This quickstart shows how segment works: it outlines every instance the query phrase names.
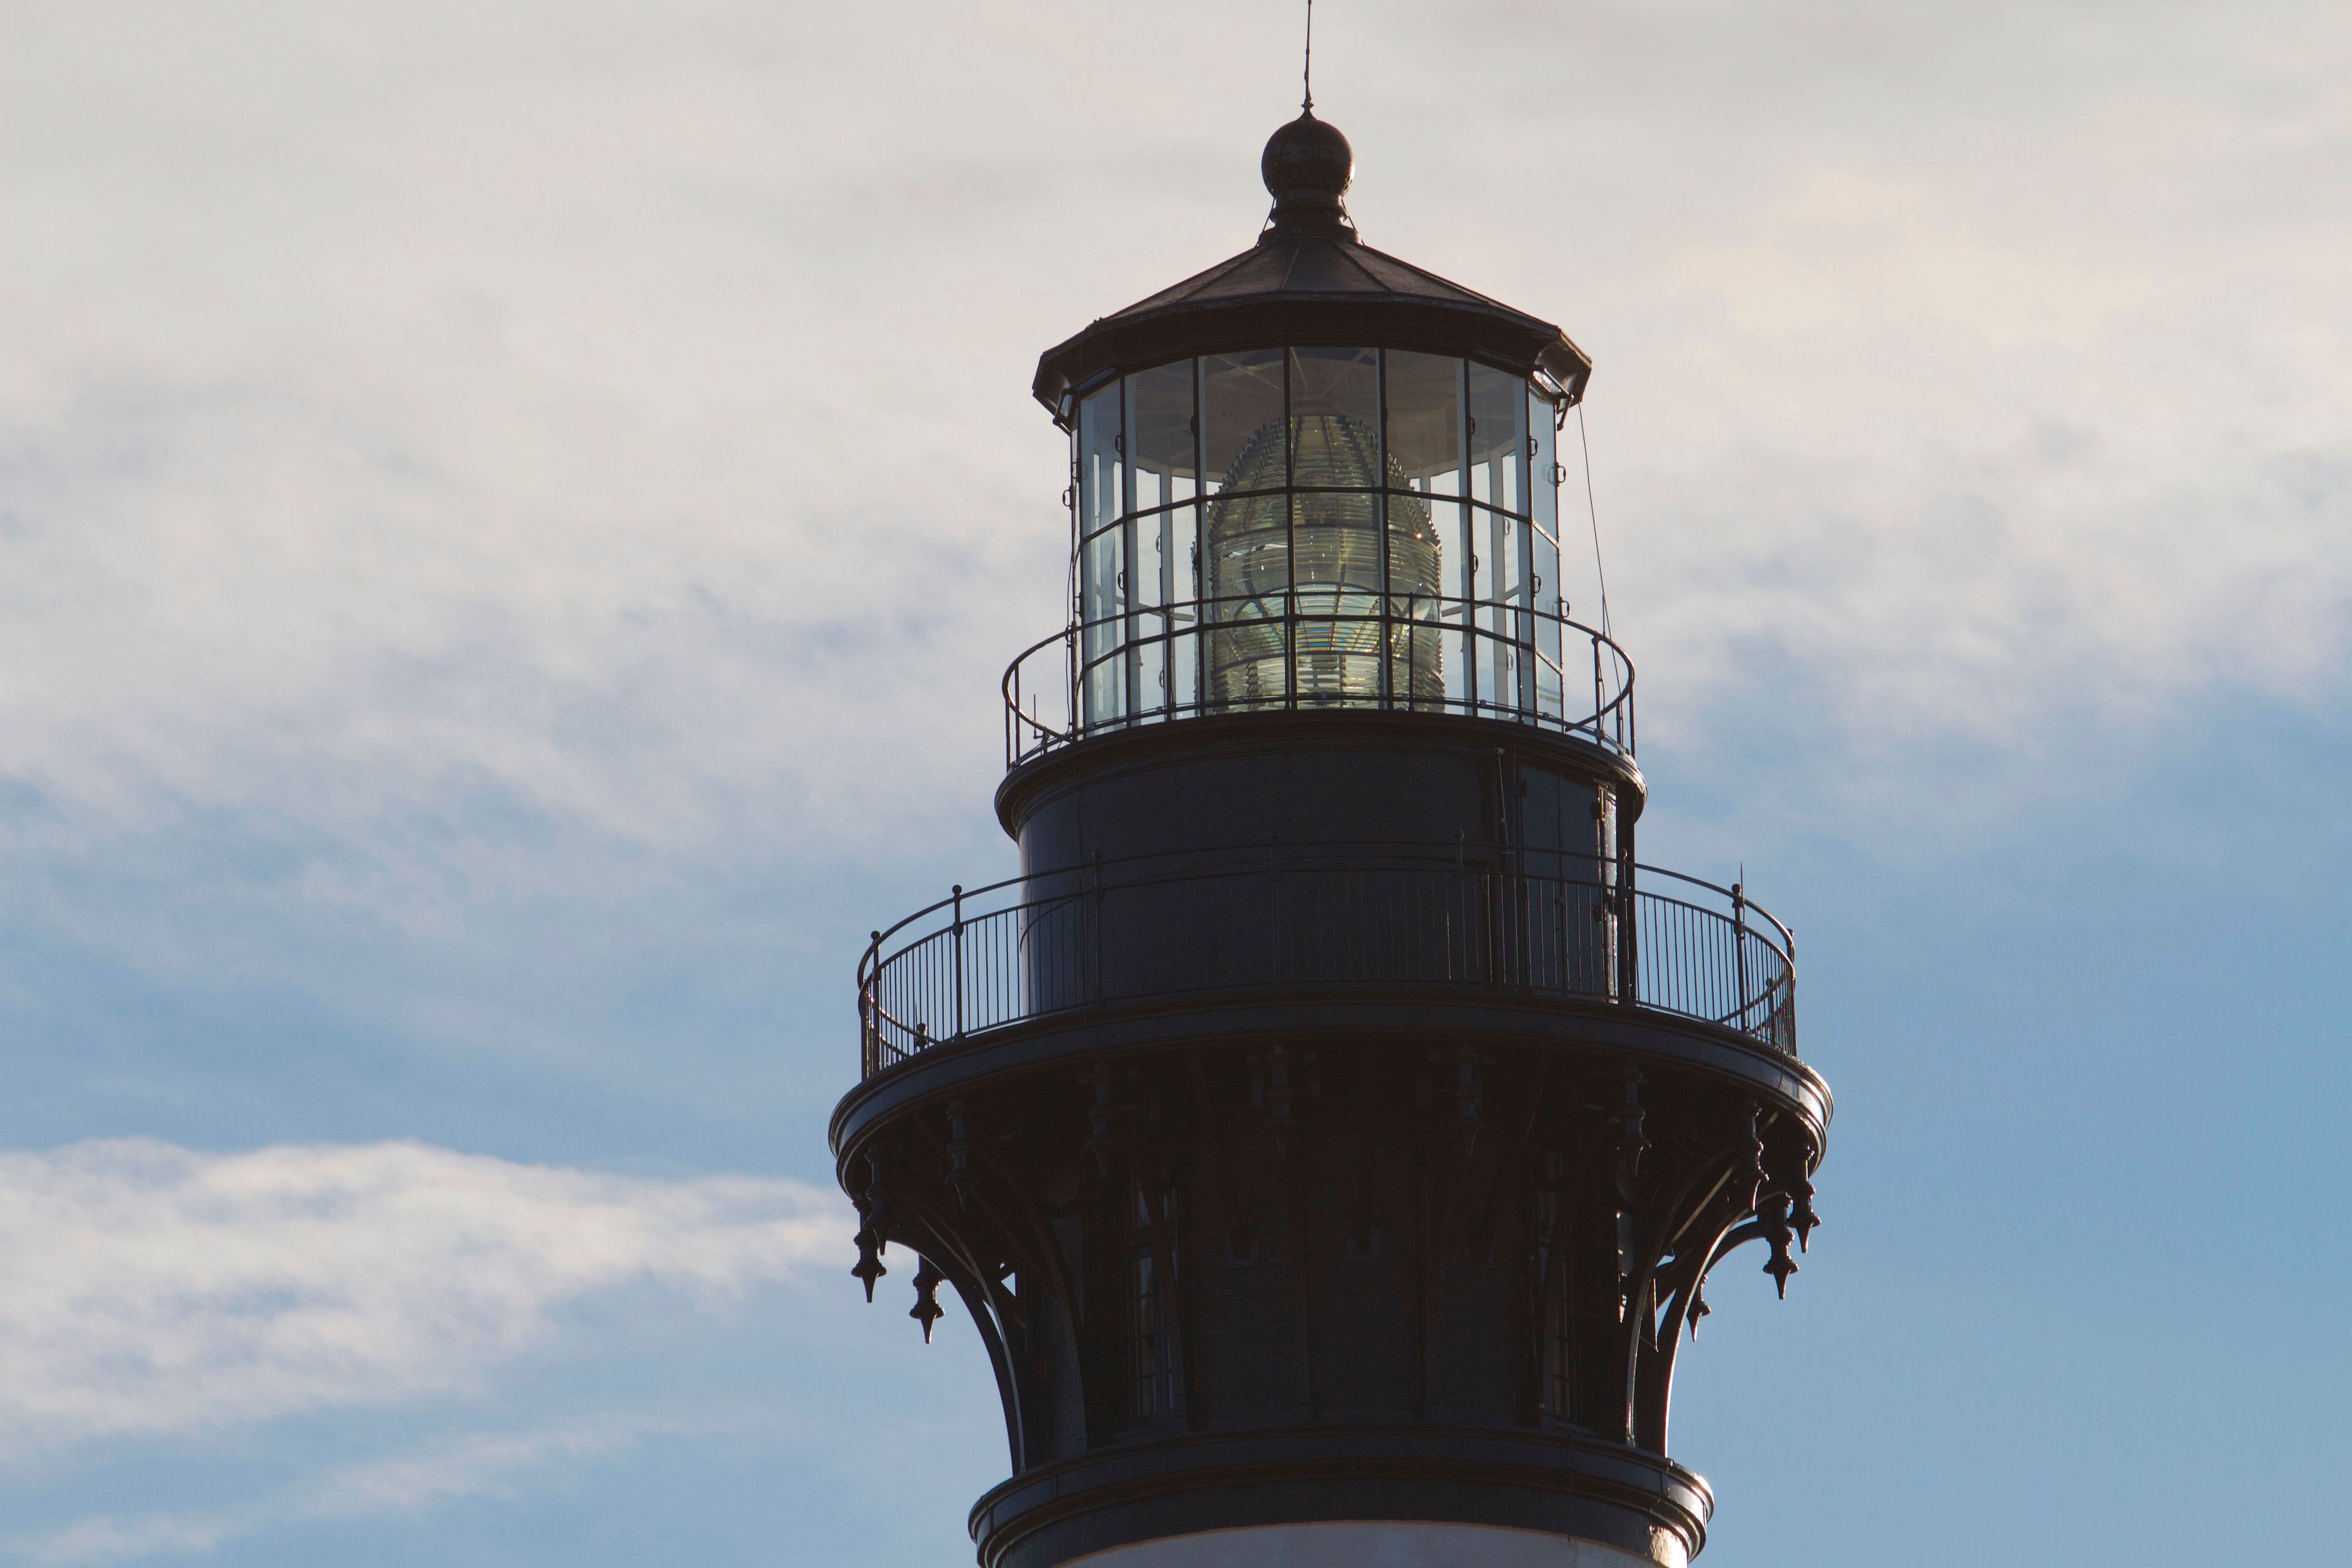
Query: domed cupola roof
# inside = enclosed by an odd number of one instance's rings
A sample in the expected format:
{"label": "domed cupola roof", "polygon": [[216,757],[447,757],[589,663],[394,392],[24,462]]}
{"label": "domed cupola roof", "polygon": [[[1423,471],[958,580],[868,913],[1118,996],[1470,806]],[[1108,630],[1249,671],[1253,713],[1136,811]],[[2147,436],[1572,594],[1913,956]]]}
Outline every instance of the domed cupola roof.
{"label": "domed cupola roof", "polygon": [[1042,356],[1032,391],[1059,418],[1067,418],[1072,398],[1109,374],[1193,354],[1276,345],[1370,345],[1470,355],[1523,374],[1542,371],[1575,399],[1581,397],[1592,363],[1559,328],[1362,243],[1343,204],[1353,175],[1353,152],[1341,132],[1307,110],[1273,133],[1261,158],[1261,172],[1275,205],[1255,247],[1094,323]]}

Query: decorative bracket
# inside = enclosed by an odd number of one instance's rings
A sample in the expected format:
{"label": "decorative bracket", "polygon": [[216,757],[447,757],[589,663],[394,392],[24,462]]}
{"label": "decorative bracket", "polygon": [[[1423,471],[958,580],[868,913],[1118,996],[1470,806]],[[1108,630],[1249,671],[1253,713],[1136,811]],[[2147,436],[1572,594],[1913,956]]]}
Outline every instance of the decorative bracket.
{"label": "decorative bracket", "polygon": [[883,1160],[878,1148],[868,1147],[869,1181],[866,1194],[856,1205],[861,1224],[856,1238],[860,1256],[851,1273],[864,1284],[867,1303],[872,1303],[876,1281],[888,1272],[880,1257],[887,1246],[885,1228],[888,1213],[883,1178]]}
{"label": "decorative bracket", "polygon": [[913,1282],[917,1297],[916,1303],[908,1315],[920,1324],[925,1343],[930,1343],[935,1322],[945,1314],[937,1299],[937,1287],[948,1278],[935,1267],[928,1256],[919,1256],[919,1268]]}

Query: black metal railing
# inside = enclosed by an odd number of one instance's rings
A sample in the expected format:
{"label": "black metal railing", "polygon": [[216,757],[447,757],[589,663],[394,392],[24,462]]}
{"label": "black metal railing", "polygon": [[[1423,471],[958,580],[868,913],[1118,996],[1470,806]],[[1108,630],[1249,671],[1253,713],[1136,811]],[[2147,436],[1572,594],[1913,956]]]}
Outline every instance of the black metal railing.
{"label": "black metal railing", "polygon": [[[1293,594],[1201,599],[1131,609],[1074,624],[1023,651],[1003,677],[1008,768],[1086,736],[1201,715],[1328,709],[1453,713],[1508,720],[1579,736],[1630,758],[1636,748],[1633,661],[1601,631],[1529,604],[1426,595],[1300,592]],[[1244,690],[1220,676],[1221,655],[1245,639],[1265,654],[1245,662],[1271,666],[1271,678]]]}
{"label": "black metal railing", "polygon": [[1468,992],[1618,1005],[1698,1019],[1794,1057],[1793,937],[1735,887],[1586,855],[1484,846],[1286,846],[1278,844],[1096,862],[955,892],[875,936],[857,970],[864,1076],[871,1077],[934,1045],[1064,1013],[1193,996],[1360,988]]}

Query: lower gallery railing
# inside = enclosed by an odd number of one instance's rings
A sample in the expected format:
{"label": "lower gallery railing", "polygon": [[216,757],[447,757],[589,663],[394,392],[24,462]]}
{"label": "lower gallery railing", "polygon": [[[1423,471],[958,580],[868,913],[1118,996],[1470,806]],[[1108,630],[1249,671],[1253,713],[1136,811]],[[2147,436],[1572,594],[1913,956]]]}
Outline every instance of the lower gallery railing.
{"label": "lower gallery railing", "polygon": [[1257,994],[1358,986],[1594,1000],[1699,1019],[1794,1057],[1793,938],[1742,892],[1654,868],[1624,866],[1591,856],[1462,844],[1411,847],[1275,845],[1087,864],[956,893],[877,935],[858,967],[863,1069],[868,1078],[935,1044],[1063,1013],[1221,993]]}

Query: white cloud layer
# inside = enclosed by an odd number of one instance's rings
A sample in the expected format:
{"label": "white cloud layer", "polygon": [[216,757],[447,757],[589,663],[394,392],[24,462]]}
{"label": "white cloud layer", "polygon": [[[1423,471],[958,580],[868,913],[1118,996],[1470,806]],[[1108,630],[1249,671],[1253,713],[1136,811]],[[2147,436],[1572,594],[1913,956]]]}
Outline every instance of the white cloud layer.
{"label": "white cloud layer", "polygon": [[565,1305],[631,1284],[652,1285],[710,1307],[841,1255],[848,1227],[840,1200],[796,1182],[734,1176],[664,1181],[515,1163],[413,1143],[273,1148],[236,1154],[200,1153],[148,1141],[121,1140],[0,1156],[0,1253],[9,1263],[0,1297],[0,1454],[97,1436],[166,1433],[470,1389],[495,1364],[549,1339]]}
{"label": "white cloud layer", "polygon": [[[12,17],[0,169],[16,220],[0,232],[0,773],[69,805],[64,836],[231,809],[359,834],[490,796],[626,843],[680,847],[872,833],[985,778],[994,734],[988,668],[1053,623],[1059,584],[1058,442],[1021,393],[1032,354],[1087,320],[1245,244],[1260,208],[1254,153],[1284,108],[1295,18],[1254,5],[830,8],[697,2],[663,7],[251,5],[20,8]],[[1326,28],[1323,93],[1360,153],[1356,208],[1370,238],[1563,321],[1601,357],[1592,410],[1621,617],[1645,668],[1656,724],[1754,690],[1759,661],[1782,662],[1834,695],[1835,744],[1864,753],[1955,733],[2031,752],[2095,716],[2137,723],[2238,689],[2292,698],[2329,690],[2347,627],[2352,230],[2352,110],[2329,77],[2352,53],[2341,8],[2284,4],[2242,24],[2207,7],[1352,7]],[[323,877],[315,896],[397,902],[404,850],[353,888]]]}

